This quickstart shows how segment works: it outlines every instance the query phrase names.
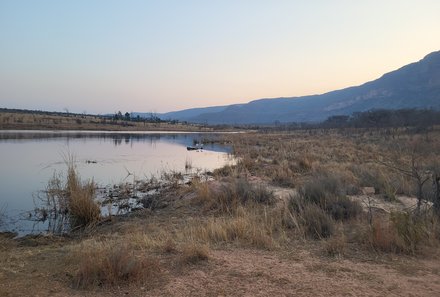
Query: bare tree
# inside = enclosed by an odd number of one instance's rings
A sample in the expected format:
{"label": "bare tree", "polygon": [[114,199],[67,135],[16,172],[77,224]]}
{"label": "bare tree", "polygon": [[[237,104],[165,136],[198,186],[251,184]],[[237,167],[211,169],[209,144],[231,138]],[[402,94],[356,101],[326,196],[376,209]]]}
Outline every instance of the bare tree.
{"label": "bare tree", "polygon": [[[403,149],[397,152],[397,156],[401,157],[394,160],[386,160],[388,161],[378,160],[378,163],[394,170],[408,177],[414,181],[416,186],[417,208],[417,212],[419,212],[421,207],[422,201],[425,199],[423,189],[424,185],[431,179],[433,175],[428,162],[428,155],[433,152],[430,149],[421,139],[416,139]],[[405,151],[409,154],[409,159],[401,156],[405,155]]]}

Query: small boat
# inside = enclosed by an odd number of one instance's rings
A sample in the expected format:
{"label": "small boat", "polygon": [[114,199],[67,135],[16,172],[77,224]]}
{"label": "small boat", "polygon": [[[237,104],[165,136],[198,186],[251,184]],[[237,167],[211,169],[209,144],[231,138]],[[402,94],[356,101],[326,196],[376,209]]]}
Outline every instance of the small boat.
{"label": "small boat", "polygon": [[198,149],[202,150],[203,148],[203,144],[198,144],[195,146],[187,146],[187,150],[189,151],[194,150],[200,150]]}

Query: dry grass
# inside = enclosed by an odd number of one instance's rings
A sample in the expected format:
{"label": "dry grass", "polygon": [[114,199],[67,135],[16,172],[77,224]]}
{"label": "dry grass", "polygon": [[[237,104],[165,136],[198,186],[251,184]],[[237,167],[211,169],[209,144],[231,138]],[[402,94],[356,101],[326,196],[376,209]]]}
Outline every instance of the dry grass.
{"label": "dry grass", "polygon": [[372,227],[368,233],[368,241],[372,248],[378,251],[397,253],[415,254],[423,250],[427,247],[433,247],[438,246],[439,233],[438,224],[438,219],[431,213],[426,213],[422,215],[406,212],[394,212],[388,217],[378,218],[374,220]]}
{"label": "dry grass", "polygon": [[249,204],[254,204],[269,205],[274,203],[274,197],[272,192],[266,187],[260,184],[256,185],[251,184],[250,182],[243,178],[229,178],[214,188],[211,184],[194,181],[193,186],[197,194],[197,198],[193,202],[203,206],[205,210],[216,210],[222,213],[227,213],[232,214],[241,206]]}
{"label": "dry grass", "polygon": [[69,163],[68,168],[68,174],[67,178],[66,191],[70,221],[70,225],[72,229],[82,228],[94,224],[100,220],[101,216],[99,205],[95,201],[95,191],[96,187],[93,181],[82,183],[78,175],[73,166],[73,163]]}
{"label": "dry grass", "polygon": [[[299,189],[300,196],[290,200],[289,209],[283,213],[283,228],[298,230],[295,234],[306,237],[319,238],[331,237],[335,230],[335,221],[351,224],[354,219],[361,221],[360,225],[368,226],[359,204],[345,196],[360,194],[363,187],[373,187],[385,200],[393,202],[398,194],[412,196],[416,193],[415,180],[390,166],[382,166],[384,161],[404,169],[412,160],[416,160],[417,170],[424,171],[419,168],[430,170],[429,164],[438,164],[438,156],[434,152],[440,148],[439,133],[438,129],[431,130],[423,135],[416,135],[409,130],[402,129],[388,130],[354,130],[316,130],[279,133],[232,135],[230,141],[234,146],[234,151],[240,160],[233,174],[244,176],[254,175],[284,187],[294,187]],[[359,238],[371,237],[377,251],[415,253],[419,246],[429,241],[436,242],[433,229],[427,225],[426,220],[412,216],[410,220],[404,213],[394,214],[379,226],[373,226],[366,236],[360,235]],[[429,198],[431,189],[427,183],[423,189],[424,197]],[[203,190],[206,196],[213,196],[209,188]],[[364,229],[359,229],[357,233],[364,233]]]}
{"label": "dry grass", "polygon": [[380,160],[388,160],[396,165],[407,165],[414,150],[418,153],[417,161],[421,164],[435,164],[438,156],[434,153],[440,149],[439,132],[437,128],[422,135],[415,135],[411,132],[403,129],[390,130],[370,130],[354,129],[341,131],[333,130],[315,130],[295,131],[284,133],[252,134],[233,135],[228,136],[234,147],[234,152],[242,161],[236,169],[241,175],[248,174],[263,176],[273,181],[277,185],[289,187],[297,187],[304,183],[310,176],[314,176],[323,172],[330,172],[332,176],[342,177],[342,186],[345,193],[354,192],[360,187],[374,187],[389,200],[393,200],[396,194],[414,195],[416,191],[414,181],[398,172],[380,164]]}
{"label": "dry grass", "polygon": [[180,262],[184,264],[196,264],[203,261],[207,261],[209,258],[209,247],[206,245],[202,245],[194,243],[190,243],[183,246],[182,252],[180,256]]}
{"label": "dry grass", "polygon": [[101,218],[101,214],[99,206],[95,200],[95,192],[96,186],[93,181],[82,182],[75,169],[73,158],[67,161],[67,175],[65,179],[55,174],[52,179],[48,182],[44,197],[40,197],[42,204],[41,208],[37,208],[36,211],[42,221],[49,220],[49,230],[55,233],[63,233],[69,230],[77,230],[92,226],[98,222]]}
{"label": "dry grass", "polygon": [[325,240],[324,249],[326,254],[330,256],[343,256],[345,253],[347,249],[347,240],[345,235],[344,234],[341,234],[330,237],[326,242]]}
{"label": "dry grass", "polygon": [[243,246],[249,246],[264,249],[271,249],[279,245],[279,239],[282,238],[281,225],[282,223],[281,218],[273,213],[268,213],[267,210],[257,207],[253,208],[247,207],[240,207],[234,215],[230,215],[218,217],[213,217],[203,220],[197,220],[189,224],[184,230],[184,237],[194,242],[201,242],[214,244],[231,243],[237,244]]}
{"label": "dry grass", "polygon": [[[399,139],[386,139],[383,135],[358,131],[348,134],[325,131],[299,131],[294,133],[231,135],[231,142],[240,161],[236,166],[222,168],[215,172],[216,180],[209,182],[193,181],[190,187],[182,186],[177,175],[168,175],[169,181],[177,186],[174,192],[170,193],[169,206],[159,210],[152,209],[114,220],[111,224],[99,226],[101,232],[92,234],[88,240],[81,237],[70,255],[74,287],[90,289],[103,294],[120,290],[131,292],[125,285],[134,284],[131,288],[138,288],[178,279],[179,286],[196,290],[205,285],[214,282],[212,276],[223,270],[229,283],[235,285],[239,275],[247,289],[259,282],[264,291],[268,283],[278,287],[275,295],[282,293],[282,285],[302,283],[302,279],[291,281],[292,271],[316,263],[316,268],[307,286],[319,286],[315,279],[326,272],[325,279],[341,285],[341,279],[352,276],[351,271],[360,271],[368,264],[368,269],[354,276],[339,292],[343,294],[349,290],[360,290],[349,286],[372,274],[383,275],[396,272],[381,264],[422,260],[425,266],[432,254],[438,255],[440,231],[438,220],[431,213],[375,212],[371,227],[366,214],[346,196],[359,193],[366,186],[374,187],[391,205],[389,194],[411,193],[411,181],[395,172],[374,162],[378,155],[391,159],[396,152],[402,153],[405,160],[407,153],[393,148],[390,142],[406,142],[410,136],[402,134]],[[61,192],[91,193],[91,189],[72,173],[68,184],[59,181]],[[385,290],[382,280],[365,284],[364,293],[376,285]],[[170,287],[156,287],[152,295],[167,294]],[[272,277],[284,269],[286,280]],[[253,270],[259,260],[269,267],[259,266],[259,271]],[[425,275],[432,280],[436,281],[434,274],[429,272]],[[345,259],[340,261],[323,257],[323,253],[327,256]],[[193,285],[194,276],[200,277],[200,283]],[[249,266],[237,273],[245,261]],[[427,160],[436,161],[430,154]],[[375,195],[375,200],[380,200],[380,195]],[[404,254],[418,255],[410,258]],[[286,262],[293,264],[286,269]],[[409,280],[400,278],[404,284]],[[267,268],[269,273],[260,272]],[[5,251],[16,250],[8,247]],[[100,287],[112,287],[107,290]],[[216,294],[225,294],[219,290]],[[437,141],[428,135],[433,142]]]}
{"label": "dry grass", "polygon": [[323,209],[318,206],[314,204],[306,204],[302,210],[303,211],[301,215],[302,220],[302,224],[306,235],[312,238],[318,239],[327,238],[331,236],[334,232],[335,228],[333,220],[329,216]]}
{"label": "dry grass", "polygon": [[90,240],[82,243],[74,253],[72,258],[79,261],[78,268],[73,280],[73,286],[77,288],[101,287],[106,286],[122,285],[132,283],[141,283],[151,282],[157,279],[160,275],[160,267],[159,263],[156,259],[137,253],[127,244],[111,241],[98,242],[94,240]]}

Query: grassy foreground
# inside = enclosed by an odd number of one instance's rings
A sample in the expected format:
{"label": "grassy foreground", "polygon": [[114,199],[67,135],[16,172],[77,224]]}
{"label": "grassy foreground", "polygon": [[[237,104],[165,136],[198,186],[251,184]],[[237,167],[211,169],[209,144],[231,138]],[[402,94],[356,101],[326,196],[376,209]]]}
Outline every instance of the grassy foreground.
{"label": "grassy foreground", "polygon": [[[68,236],[37,236],[13,240],[4,235],[0,240],[0,296],[270,296],[436,296],[440,290],[440,220],[435,208],[438,197],[436,183],[439,170],[440,130],[419,131],[396,130],[319,130],[229,135],[219,141],[232,143],[238,162],[236,166],[222,168],[214,172],[214,180],[208,182],[197,180],[164,193],[162,198],[170,202],[163,208],[150,208],[103,222],[97,215],[87,216],[87,220],[72,220],[80,229]],[[80,200],[71,197],[83,192],[91,193],[90,185],[72,177],[75,182],[66,182],[66,189],[60,188],[62,198],[80,201],[88,209],[93,209],[90,198]]]}

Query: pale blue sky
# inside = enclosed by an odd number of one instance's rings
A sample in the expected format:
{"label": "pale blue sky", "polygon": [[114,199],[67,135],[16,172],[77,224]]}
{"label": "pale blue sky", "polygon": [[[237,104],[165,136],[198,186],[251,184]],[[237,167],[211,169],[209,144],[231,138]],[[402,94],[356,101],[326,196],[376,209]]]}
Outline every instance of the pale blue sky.
{"label": "pale blue sky", "polygon": [[176,1],[116,1],[102,0],[48,1],[0,0],[0,107],[54,110],[68,109],[74,112],[104,113],[118,111],[164,112],[186,108],[247,102],[253,99],[268,97],[286,97],[320,93],[363,83],[406,64],[417,61],[430,52],[440,50],[440,0],[370,0],[260,1],[254,0]]}

